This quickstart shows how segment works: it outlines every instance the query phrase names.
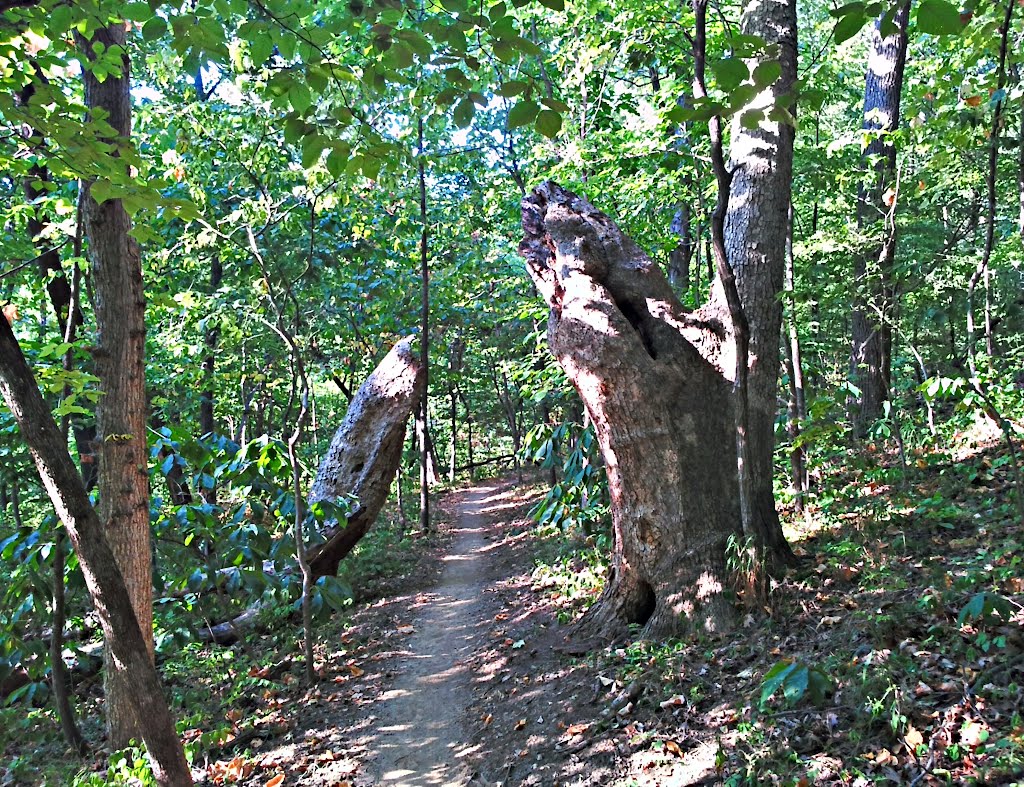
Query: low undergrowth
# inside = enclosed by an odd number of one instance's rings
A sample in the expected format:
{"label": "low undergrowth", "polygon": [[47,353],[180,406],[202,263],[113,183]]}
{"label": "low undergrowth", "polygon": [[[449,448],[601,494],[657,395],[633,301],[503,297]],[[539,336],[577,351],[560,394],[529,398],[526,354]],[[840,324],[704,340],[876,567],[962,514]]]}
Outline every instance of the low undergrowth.
{"label": "low undergrowth", "polygon": [[[607,721],[634,759],[645,752],[652,781],[624,776],[619,785],[651,784],[689,766],[700,745],[713,741],[713,777],[728,785],[876,784],[1005,784],[1024,774],[1024,531],[1015,514],[1009,468],[997,446],[955,461],[941,451],[921,452],[908,473],[893,468],[893,458],[870,454],[861,468],[835,481],[835,489],[806,515],[786,514],[797,525],[790,534],[801,561],[799,568],[773,583],[764,607],[745,616],[739,628],[724,638],[661,642],[638,641],[597,652],[588,658],[591,669],[637,698]],[[563,621],[574,619],[600,591],[606,551],[578,532],[539,532],[534,588],[552,597]]]}
{"label": "low undergrowth", "polygon": [[[278,604],[263,609],[256,627],[245,632],[244,641],[221,647],[196,641],[183,642],[158,626],[160,620],[173,626],[173,610],[158,617],[157,639],[165,644],[158,652],[158,663],[190,764],[212,784],[239,783],[252,771],[245,754],[260,746],[263,737],[287,730],[286,710],[303,701],[301,629],[295,604]],[[0,785],[73,785],[77,787],[120,785],[143,787],[154,784],[144,752],[138,747],[111,753],[102,748],[102,687],[100,677],[94,674],[74,685],[77,710],[86,737],[95,749],[85,764],[67,752],[50,704],[35,708],[23,701],[0,708],[0,749],[4,754],[4,768],[0,770]],[[394,512],[386,512],[386,520],[370,531],[345,562],[340,584],[352,588],[356,601],[367,602],[391,591],[395,579],[424,570],[420,563],[445,535],[413,535],[394,521]],[[316,659],[322,673],[340,665],[345,674],[354,674],[359,668],[345,663],[356,645],[348,634],[349,614],[324,606],[318,619]]]}

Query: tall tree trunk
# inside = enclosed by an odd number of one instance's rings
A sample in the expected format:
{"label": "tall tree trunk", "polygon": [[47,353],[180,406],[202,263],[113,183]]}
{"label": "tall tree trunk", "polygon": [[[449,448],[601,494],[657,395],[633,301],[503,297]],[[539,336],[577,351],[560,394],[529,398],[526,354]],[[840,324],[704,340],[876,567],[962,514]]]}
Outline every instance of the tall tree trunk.
{"label": "tall tree trunk", "polygon": [[[64,272],[59,251],[41,239],[45,227],[39,202],[46,194],[46,186],[51,180],[48,168],[36,162],[22,183],[26,201],[37,206],[29,215],[27,226],[29,236],[38,251],[38,270],[45,287],[58,324],[61,339],[69,344],[74,341],[77,328],[84,323],[78,297],[80,270],[76,263],[74,288]],[[88,748],[76,722],[66,667],[63,660],[63,631],[65,623],[65,570],[63,533],[56,536],[53,552],[52,589],[53,632],[50,643],[51,678],[55,707],[66,742],[77,754],[84,755]],[[82,423],[80,418],[74,422],[73,431],[80,459],[80,471],[87,491],[94,486],[96,479],[95,456],[95,425]],[[31,81],[17,94],[18,102],[27,108],[36,92],[35,81]],[[29,128],[25,129],[34,153],[43,158],[45,143]],[[45,78],[33,62],[34,78],[45,83]],[[71,351],[65,355],[65,369],[70,371]],[[76,255],[82,239],[75,238]],[[72,426],[66,416],[65,425]],[[64,397],[70,393],[65,386]]]}
{"label": "tall tree trunk", "polygon": [[[695,236],[693,230],[693,211],[689,201],[692,197],[694,178],[688,167],[683,174],[684,195],[675,212],[670,228],[672,234],[678,238],[677,244],[670,254],[668,268],[668,279],[679,293],[685,293],[690,289],[691,271],[695,246]],[[673,144],[677,151],[684,155],[692,155],[692,144],[689,133],[688,123],[681,123],[675,130]],[[688,104],[687,96],[683,94],[676,100],[679,106],[686,108]],[[698,268],[696,278],[700,277],[698,259]]]}
{"label": "tall tree trunk", "polygon": [[[82,205],[84,230],[88,239],[97,334],[96,371],[103,393],[96,408],[99,439],[99,510],[114,557],[127,588],[146,647],[152,657],[152,595],[146,431],[144,296],[139,246],[130,233],[130,219],[121,201],[115,198],[100,204],[91,196],[91,183],[83,183]],[[131,135],[131,105],[128,58],[123,22],[97,30],[90,41],[79,41],[86,60],[83,72],[86,105],[91,113],[100,113],[118,136],[112,143],[126,145]],[[125,747],[131,739],[141,737],[144,720],[136,715],[136,688],[129,684],[125,671],[117,667],[114,647],[108,640],[104,652],[107,725],[110,745],[115,749]],[[121,73],[108,73],[101,82],[91,71],[96,43],[122,53]]]}
{"label": "tall tree trunk", "polygon": [[53,561],[52,574],[52,629],[50,643],[51,682],[61,728],[67,743],[78,755],[83,755],[88,751],[88,747],[77,725],[72,704],[67,669],[63,659],[64,631],[66,620],[65,597],[65,556],[64,531],[56,533],[52,557]]}
{"label": "tall tree trunk", "polygon": [[735,611],[727,596],[726,542],[741,529],[737,492],[736,444],[731,404],[731,384],[723,369],[725,325],[686,314],[660,268],[607,217],[585,200],[548,181],[522,201],[524,238],[519,248],[532,279],[550,307],[548,339],[551,350],[578,391],[593,422],[607,469],[613,519],[614,551],[612,568],[604,593],[581,622],[581,632],[614,637],[626,633],[628,624],[640,624],[644,636],[676,635],[689,630],[723,630],[732,624]]}
{"label": "tall tree trunk", "polygon": [[1020,105],[1020,122],[1018,140],[1018,195],[1019,207],[1018,230],[1022,240],[1024,240],[1024,97],[1021,98]]}
{"label": "tall tree trunk", "polygon": [[786,369],[789,382],[789,392],[787,430],[791,442],[790,455],[791,481],[796,497],[797,510],[803,512],[806,504],[806,494],[809,488],[805,448],[800,443],[802,427],[807,418],[805,386],[796,310],[795,285],[795,261],[793,253],[793,235],[794,229],[793,212],[791,207],[787,241],[785,288],[788,298],[788,340],[784,340]]}
{"label": "tall tree trunk", "polygon": [[896,150],[887,135],[899,127],[901,96],[907,47],[907,32],[910,4],[908,0],[898,10],[893,20],[897,31],[883,39],[881,32],[882,16],[874,24],[865,81],[863,129],[871,134],[871,140],[863,152],[864,167],[869,174],[869,181],[860,186],[858,196],[857,219],[859,229],[872,235],[871,245],[865,251],[854,255],[854,275],[856,291],[851,317],[852,327],[851,378],[860,391],[859,399],[852,402],[852,421],[861,435],[879,418],[890,391],[892,330],[895,305],[893,270],[897,238],[894,218],[897,201]]}
{"label": "tall tree trunk", "polygon": [[421,230],[420,247],[421,302],[420,349],[420,361],[425,379],[416,424],[420,439],[420,530],[425,533],[431,529],[430,502],[429,493],[431,481],[431,460],[429,438],[429,265],[428,242],[427,205],[425,174],[424,143],[424,127],[422,115],[418,119],[418,175]]}
{"label": "tall tree trunk", "polygon": [[679,239],[669,258],[668,275],[670,283],[680,292],[685,293],[690,289],[691,269],[694,247],[692,230],[691,209],[688,203],[679,205],[675,213],[670,227],[671,231]]}
{"label": "tall tree trunk", "polygon": [[[775,505],[773,487],[774,428],[778,407],[777,398],[783,282],[792,177],[794,127],[780,110],[771,114],[772,107],[783,107],[792,96],[797,76],[797,29],[795,0],[756,0],[746,5],[741,22],[741,33],[763,37],[769,46],[777,46],[782,75],[755,99],[750,108],[768,110],[770,115],[754,129],[745,129],[737,116],[733,125],[730,146],[730,170],[733,174],[725,225],[726,253],[735,276],[744,315],[749,325],[748,428],[752,505],[751,534],[764,551],[764,558],[772,565],[791,563],[795,558],[783,535]],[[724,299],[724,290],[716,284],[716,297]]]}
{"label": "tall tree trunk", "polygon": [[[710,306],[729,328],[731,335],[733,378],[732,404],[736,445],[737,482],[742,531],[747,542],[746,549],[755,551],[765,543],[755,523],[751,469],[752,465],[749,425],[749,390],[750,326],[740,298],[733,267],[730,262],[725,235],[725,223],[734,171],[728,170],[725,164],[722,117],[715,115],[708,119],[711,150],[711,162],[717,186],[716,206],[711,216],[711,243],[716,265],[718,296]],[[695,98],[707,99],[708,95],[705,76],[707,55],[706,34],[707,0],[693,0],[695,31],[693,39]],[[749,579],[758,584],[762,572],[752,572]]]}
{"label": "tall tree trunk", "polygon": [[459,390],[459,378],[463,368],[465,347],[465,343],[460,335],[453,340],[449,350],[449,385],[451,436],[449,458],[449,483],[454,483],[457,465],[458,417],[457,407]]}
{"label": "tall tree trunk", "polygon": [[[986,178],[986,226],[982,257],[968,284],[967,295],[967,315],[968,361],[972,377],[977,377],[974,360],[975,327],[974,300],[975,290],[979,280],[983,282],[985,291],[984,318],[985,353],[991,358],[994,353],[992,334],[991,299],[991,279],[990,264],[995,245],[995,226],[998,195],[997,188],[997,174],[1002,114],[1006,98],[1000,97],[995,103],[988,148]],[[1003,20],[999,29],[1000,37],[997,83],[998,90],[1002,92],[1006,84],[1006,67],[1009,34],[1015,2],[1008,0]]]}
{"label": "tall tree trunk", "polygon": [[[216,430],[214,401],[215,403],[215,382],[216,352],[219,339],[219,329],[208,325],[204,333],[204,342],[207,353],[202,362],[202,370],[203,390],[200,396],[200,406],[199,429],[202,436],[213,434]],[[209,283],[211,296],[215,295],[221,285],[223,277],[223,264],[219,255],[215,255],[211,262],[210,276]],[[208,315],[207,320],[212,322],[213,315]]]}
{"label": "tall tree trunk", "polygon": [[112,654],[107,667],[119,673],[115,682],[128,693],[119,697],[142,722],[139,732],[148,749],[157,783],[165,787],[184,787],[193,783],[172,716],[164,699],[150,649],[136,616],[129,589],[118,568],[119,562],[108,542],[106,528],[92,505],[81,479],[67,451],[67,445],[40,393],[33,375],[6,320],[0,320],[0,394],[14,416],[39,472],[41,480],[70,537],[105,637],[105,646]]}

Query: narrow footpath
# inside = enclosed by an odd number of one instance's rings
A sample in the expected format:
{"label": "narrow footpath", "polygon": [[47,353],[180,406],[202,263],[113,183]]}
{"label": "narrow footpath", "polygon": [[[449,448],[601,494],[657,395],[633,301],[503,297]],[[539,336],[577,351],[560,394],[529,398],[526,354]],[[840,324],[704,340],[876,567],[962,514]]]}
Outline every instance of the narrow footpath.
{"label": "narrow footpath", "polygon": [[415,632],[409,640],[400,673],[391,689],[382,696],[373,736],[377,755],[372,768],[376,773],[377,783],[391,787],[463,787],[473,776],[464,759],[474,751],[466,742],[473,738],[466,712],[472,700],[471,671],[467,661],[491,621],[490,600],[484,596],[488,583],[485,530],[487,520],[484,511],[498,487],[488,485],[470,489],[460,509],[454,538],[440,581],[413,624]]}

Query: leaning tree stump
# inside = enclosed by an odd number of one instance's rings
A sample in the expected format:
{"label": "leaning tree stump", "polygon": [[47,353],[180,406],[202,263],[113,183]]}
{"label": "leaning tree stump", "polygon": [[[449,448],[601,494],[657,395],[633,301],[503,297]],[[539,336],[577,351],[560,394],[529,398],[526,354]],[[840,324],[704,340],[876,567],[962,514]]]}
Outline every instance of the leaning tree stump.
{"label": "leaning tree stump", "polygon": [[326,541],[310,549],[309,563],[314,577],[336,576],[341,561],[371,528],[387,498],[401,459],[407,420],[422,394],[426,378],[425,371],[412,348],[413,337],[407,337],[396,344],[357,391],[350,404],[346,415],[320,465],[308,498],[310,504],[322,501],[334,502],[347,496],[355,497],[356,507],[343,522],[330,522],[324,533]]}

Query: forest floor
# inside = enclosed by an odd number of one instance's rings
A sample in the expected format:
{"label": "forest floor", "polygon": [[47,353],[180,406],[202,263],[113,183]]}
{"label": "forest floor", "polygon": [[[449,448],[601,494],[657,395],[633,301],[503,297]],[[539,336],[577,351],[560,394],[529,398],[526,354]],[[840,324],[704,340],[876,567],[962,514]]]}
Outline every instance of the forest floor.
{"label": "forest floor", "polygon": [[[286,776],[282,783],[332,787],[447,785],[591,783],[610,774],[617,752],[610,740],[585,753],[587,723],[581,723],[575,709],[595,699],[596,676],[577,664],[557,619],[558,605],[549,595],[532,588],[538,550],[528,512],[543,493],[539,486],[520,486],[506,479],[486,482],[445,498],[441,540],[421,555],[415,565],[376,591],[384,595],[354,614],[337,651],[325,654],[321,687],[264,724],[287,732],[280,738],[263,740],[257,766],[243,783],[261,786],[278,774]],[[230,783],[230,761],[206,769],[210,783]]]}
{"label": "forest floor", "polygon": [[[252,774],[238,783],[331,787],[450,785],[666,787],[695,784],[1010,784],[1024,774],[1024,640],[1020,602],[1024,599],[1024,532],[1009,503],[1009,468],[989,449],[971,454],[918,458],[911,483],[889,484],[892,457],[877,456],[851,475],[842,498],[791,533],[802,565],[774,587],[766,603],[751,607],[740,628],[722,639],[604,644],[572,641],[568,624],[590,604],[600,589],[603,568],[593,539],[540,532],[528,516],[545,486],[494,480],[445,497],[441,540],[417,554],[416,562],[378,588],[380,598],[356,611],[339,640],[325,649],[320,690],[294,694],[281,710],[285,734],[248,751]],[[228,784],[222,762],[206,770],[212,784]]]}
{"label": "forest floor", "polygon": [[[372,533],[349,578],[361,597],[350,613],[321,624],[317,651],[318,687],[304,688],[294,621],[283,618],[249,637],[248,649],[192,645],[162,666],[201,785],[360,787],[383,785],[672,787],[693,784],[867,785],[1013,784],[1024,775],[1024,529],[1013,507],[1009,464],[996,446],[967,446],[911,455],[906,467],[879,451],[856,460],[837,456],[835,476],[806,519],[785,512],[799,564],[760,601],[749,600],[739,628],[723,637],[667,642],[598,643],[573,641],[571,623],[594,601],[603,581],[608,548],[599,538],[538,528],[528,514],[546,492],[545,484],[498,478],[447,494],[435,508],[437,531],[426,537],[383,528]],[[16,764],[0,770],[0,784],[71,784],[52,719],[43,712],[28,722],[3,757]],[[132,784],[131,763],[111,765],[97,753],[88,785]],[[78,686],[83,718],[99,719],[96,682]],[[86,733],[100,739],[97,722]]]}

